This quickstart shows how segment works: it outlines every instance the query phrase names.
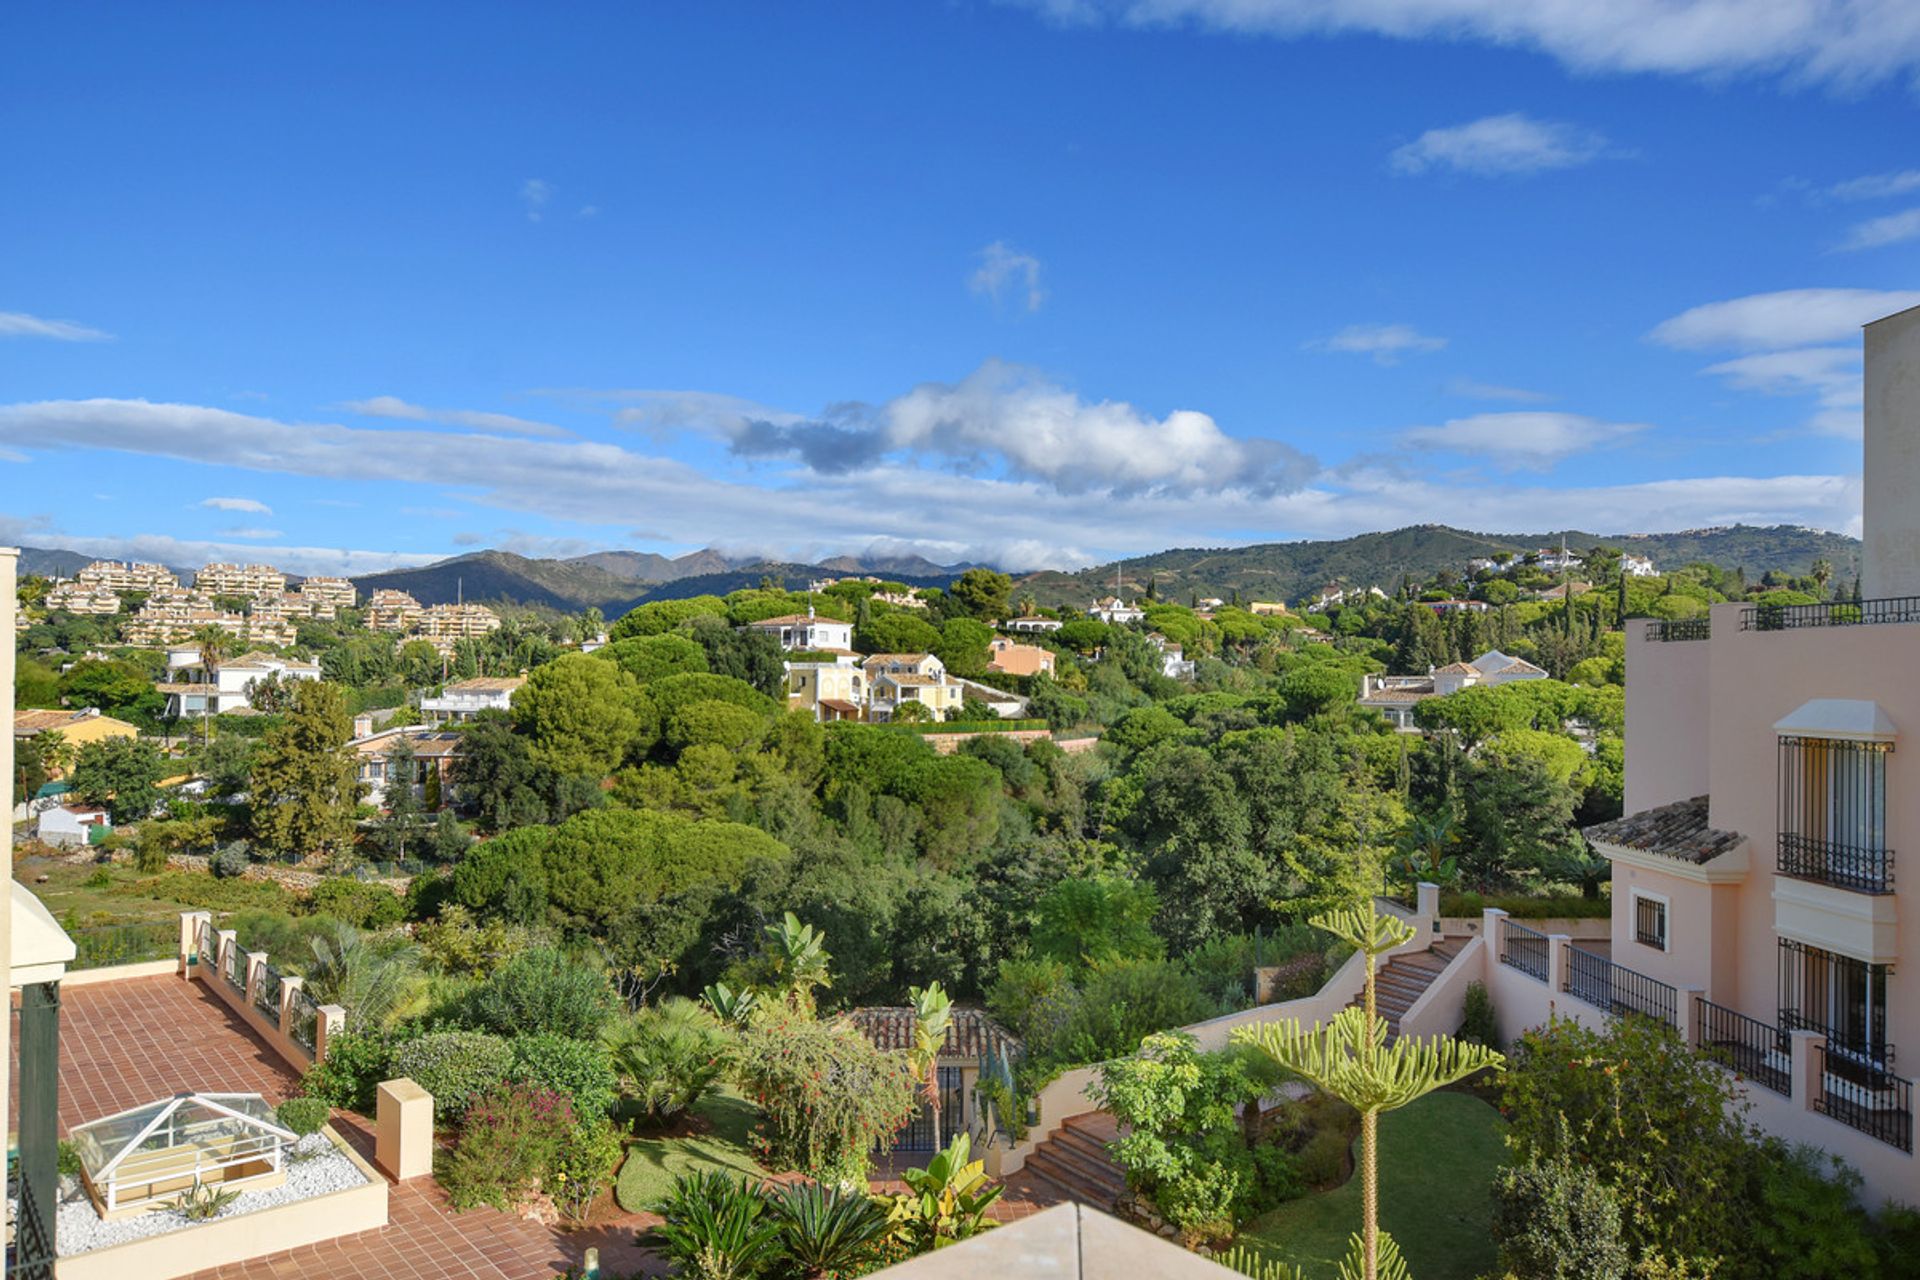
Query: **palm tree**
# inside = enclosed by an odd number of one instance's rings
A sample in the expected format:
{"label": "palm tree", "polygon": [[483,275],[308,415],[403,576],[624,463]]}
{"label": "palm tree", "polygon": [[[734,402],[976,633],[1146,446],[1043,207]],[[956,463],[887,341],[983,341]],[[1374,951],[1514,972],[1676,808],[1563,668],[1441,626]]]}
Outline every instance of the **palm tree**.
{"label": "palm tree", "polygon": [[1403,830],[1400,841],[1404,867],[1412,880],[1429,879],[1441,884],[1451,881],[1457,874],[1457,863],[1449,852],[1461,837],[1452,814],[1443,809],[1430,814],[1411,816]]}
{"label": "palm tree", "polygon": [[941,1148],[941,1098],[937,1063],[951,1026],[951,1001],[936,979],[925,988],[910,987],[910,998],[915,1020],[913,1043],[908,1052],[909,1063],[915,1078],[923,1081],[923,1089],[932,1113],[934,1148]]}
{"label": "palm tree", "polygon": [[1365,910],[1342,910],[1314,918],[1310,923],[1352,944],[1366,956],[1364,1009],[1347,1008],[1319,1027],[1307,1030],[1294,1018],[1238,1029],[1232,1039],[1261,1050],[1279,1065],[1354,1107],[1362,1117],[1362,1231],[1353,1240],[1351,1273],[1359,1280],[1373,1280],[1405,1273],[1391,1238],[1383,1236],[1378,1227],[1378,1117],[1382,1112],[1397,1109],[1434,1090],[1488,1068],[1504,1069],[1505,1057],[1489,1048],[1440,1035],[1427,1040],[1403,1037],[1388,1045],[1388,1025],[1377,1013],[1375,975],[1377,958],[1413,939],[1414,930],[1396,917],[1379,915],[1369,902]]}
{"label": "palm tree", "polygon": [[422,972],[419,949],[408,940],[378,942],[349,925],[339,924],[331,935],[312,938],[314,961],[304,976],[303,989],[317,1005],[334,1004],[346,1010],[348,1027],[357,1030],[373,1030],[387,1025],[413,1011],[425,991],[426,979]]}
{"label": "palm tree", "polygon": [[1833,564],[1827,559],[1821,558],[1813,561],[1811,566],[1810,573],[1818,589],[1818,593],[1822,599],[1826,598],[1828,586],[1833,577]]}
{"label": "palm tree", "polygon": [[[198,659],[207,683],[217,690],[219,665],[223,657],[232,650],[232,636],[219,626],[208,625],[199,629],[193,637],[198,650]],[[208,709],[214,695],[209,695],[202,703],[203,743],[208,739]]]}
{"label": "palm tree", "polygon": [[830,955],[825,948],[823,935],[812,926],[803,924],[788,910],[780,922],[765,926],[769,960],[775,979],[784,990],[787,1004],[796,1012],[811,1016],[815,1006],[813,988],[830,986]]}

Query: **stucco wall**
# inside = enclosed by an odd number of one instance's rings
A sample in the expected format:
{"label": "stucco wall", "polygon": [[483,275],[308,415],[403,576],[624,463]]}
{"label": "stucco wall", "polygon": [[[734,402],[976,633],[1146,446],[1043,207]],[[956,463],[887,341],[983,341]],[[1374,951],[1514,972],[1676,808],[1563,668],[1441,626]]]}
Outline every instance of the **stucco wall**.
{"label": "stucco wall", "polygon": [[1709,786],[1709,670],[1711,641],[1654,641],[1646,639],[1648,625],[1632,621],[1626,628],[1628,678],[1625,689],[1625,720],[1630,749],[1625,752],[1624,807],[1628,814],[1707,793]]}
{"label": "stucco wall", "polygon": [[1913,497],[1920,489],[1920,307],[1870,324],[1865,331],[1863,507],[1872,516],[1864,522],[1863,591],[1868,598],[1920,595],[1920,506]]}

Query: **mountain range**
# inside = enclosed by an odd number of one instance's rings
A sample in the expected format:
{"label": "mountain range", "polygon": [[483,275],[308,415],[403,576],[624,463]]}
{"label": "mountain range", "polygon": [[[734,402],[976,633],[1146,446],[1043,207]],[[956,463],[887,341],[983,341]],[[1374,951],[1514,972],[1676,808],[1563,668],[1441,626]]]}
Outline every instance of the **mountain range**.
{"label": "mountain range", "polygon": [[[1574,529],[1535,534],[1486,534],[1432,524],[1333,540],[1278,542],[1235,547],[1172,549],[1072,572],[1042,571],[1017,576],[1016,596],[1031,594],[1040,605],[1084,605],[1116,589],[1131,597],[1144,591],[1150,579],[1160,598],[1178,602],[1202,595],[1292,601],[1328,582],[1391,589],[1407,574],[1424,579],[1446,568],[1460,573],[1471,558],[1568,546],[1576,552],[1599,544],[1650,557],[1661,570],[1702,560],[1758,576],[1768,571],[1805,574],[1815,560],[1826,559],[1843,585],[1860,573],[1860,540],[1796,526],[1728,526],[1671,533],[1598,535]],[[423,566],[354,578],[363,594],[382,588],[404,590],[426,605],[465,600],[539,606],[570,613],[597,606],[611,619],[644,601],[733,592],[771,577],[794,589],[820,577],[872,574],[918,586],[944,586],[972,563],[942,565],[918,556],[840,556],[809,564],[768,561],[707,548],[676,557],[626,550],[607,550],[565,559],[530,558],[499,550],[478,551]],[[22,548],[21,571],[50,576],[70,576],[93,557],[62,549]]]}

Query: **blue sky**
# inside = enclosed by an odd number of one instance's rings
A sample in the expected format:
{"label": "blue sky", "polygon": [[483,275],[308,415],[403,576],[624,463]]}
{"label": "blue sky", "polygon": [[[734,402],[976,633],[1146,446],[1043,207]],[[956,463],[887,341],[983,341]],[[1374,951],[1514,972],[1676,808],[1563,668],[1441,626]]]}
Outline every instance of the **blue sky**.
{"label": "blue sky", "polygon": [[491,546],[561,556],[615,545],[673,552],[707,545],[799,557],[879,548],[1061,567],[1166,547],[1329,536],[1432,520],[1503,532],[1575,526],[1615,533],[1755,520],[1858,529],[1858,323],[1920,301],[1920,5],[1626,0],[1595,7],[1503,0],[1069,0],[720,5],[34,6],[10,14],[0,88],[0,540],[188,562],[237,555],[303,571],[364,570]]}

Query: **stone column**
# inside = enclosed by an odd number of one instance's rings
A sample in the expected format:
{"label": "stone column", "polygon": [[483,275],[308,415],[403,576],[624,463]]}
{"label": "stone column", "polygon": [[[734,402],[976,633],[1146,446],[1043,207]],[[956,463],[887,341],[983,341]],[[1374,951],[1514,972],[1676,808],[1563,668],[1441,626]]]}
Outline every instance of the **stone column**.
{"label": "stone column", "polygon": [[431,1174],[433,1157],[433,1097],[411,1079],[401,1078],[382,1082],[377,1088],[375,1162],[396,1182]]}
{"label": "stone column", "polygon": [[1697,986],[1681,986],[1676,988],[1676,1024],[1683,1043],[1692,1047],[1699,1047],[1702,1029],[1698,1024],[1696,999],[1705,997],[1705,989]]}
{"label": "stone column", "polygon": [[328,1005],[318,1006],[315,1033],[315,1064],[326,1061],[328,1043],[331,1039],[347,1030],[345,1010],[339,1005]]}
{"label": "stone column", "polygon": [[1812,1111],[1824,1097],[1823,1070],[1827,1037],[1821,1032],[1797,1029],[1789,1032],[1791,1059],[1791,1086],[1794,1097],[1804,1109]]}
{"label": "stone column", "polygon": [[1547,969],[1546,980],[1549,991],[1557,993],[1566,988],[1568,960],[1567,953],[1572,941],[1569,934],[1549,934],[1547,940]]}
{"label": "stone column", "polygon": [[180,913],[179,943],[178,947],[179,973],[183,978],[191,976],[195,968],[211,963],[210,958],[198,954],[200,924],[211,921],[211,913],[204,911],[189,911]]}
{"label": "stone column", "polygon": [[1498,964],[1504,940],[1502,935],[1507,912],[1498,908],[1484,908],[1482,915],[1482,934],[1485,946],[1489,953],[1489,964]]}
{"label": "stone column", "polygon": [[[265,980],[265,970],[270,958],[267,952],[247,952],[246,957],[246,1000],[250,1008],[257,1008],[261,988]],[[274,1023],[278,1024],[277,1016]]]}

